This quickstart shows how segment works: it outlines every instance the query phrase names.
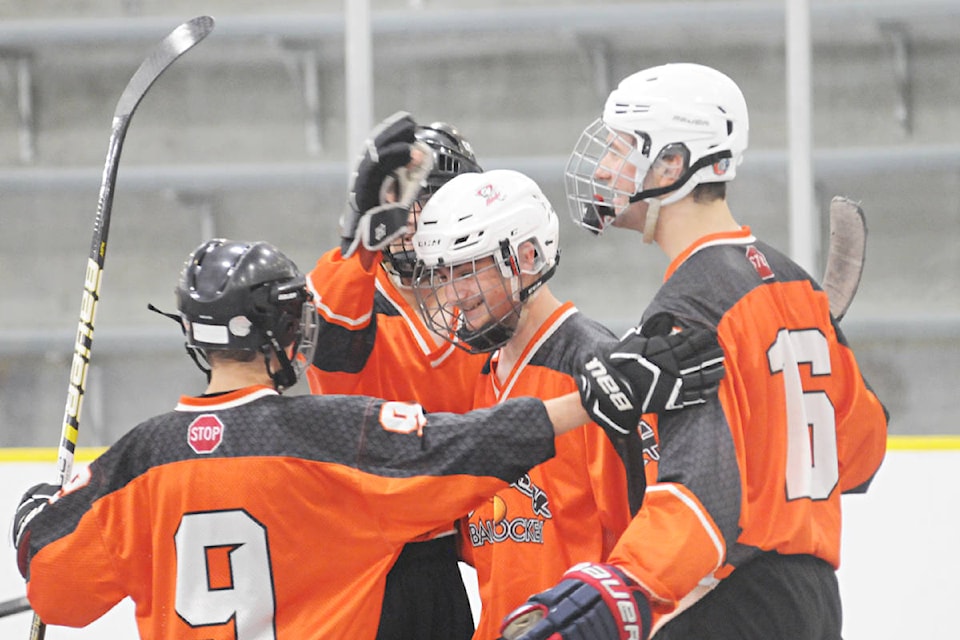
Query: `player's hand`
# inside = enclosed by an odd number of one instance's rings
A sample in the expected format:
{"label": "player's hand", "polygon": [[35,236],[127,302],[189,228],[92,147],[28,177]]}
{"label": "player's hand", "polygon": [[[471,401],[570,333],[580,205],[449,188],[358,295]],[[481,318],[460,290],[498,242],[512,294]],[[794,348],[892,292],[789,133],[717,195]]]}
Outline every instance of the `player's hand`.
{"label": "player's hand", "polygon": [[509,614],[502,623],[500,640],[647,640],[651,625],[651,613],[646,597],[633,581],[617,568],[604,564],[582,563],[569,569],[555,587],[530,597],[528,601]]}
{"label": "player's hand", "polygon": [[24,493],[18,506],[12,523],[11,538],[17,552],[18,564],[22,575],[26,576],[26,552],[20,550],[20,545],[25,539],[25,535],[28,531],[28,525],[39,513],[49,505],[50,501],[60,490],[60,486],[44,483],[40,483],[30,488]]}
{"label": "player's hand", "polygon": [[582,366],[579,376],[579,389],[582,403],[590,417],[614,438],[635,431],[643,413],[675,410],[702,403],[715,393],[724,374],[723,352],[713,331],[694,327],[674,332],[674,317],[667,312],[654,315],[639,327],[632,328],[608,354],[593,357]]}
{"label": "player's hand", "polygon": [[408,231],[408,219],[410,207],[424,185],[433,163],[433,155],[429,147],[415,139],[416,123],[409,113],[401,111],[391,115],[374,128],[364,145],[363,151],[351,177],[347,209],[341,219],[341,250],[344,257],[352,255],[362,242],[367,249],[378,251]]}

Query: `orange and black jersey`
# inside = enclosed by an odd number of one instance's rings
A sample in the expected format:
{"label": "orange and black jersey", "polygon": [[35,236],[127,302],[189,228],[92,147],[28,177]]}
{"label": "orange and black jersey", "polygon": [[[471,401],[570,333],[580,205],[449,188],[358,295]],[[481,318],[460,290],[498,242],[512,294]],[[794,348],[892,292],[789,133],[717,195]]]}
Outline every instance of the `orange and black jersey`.
{"label": "orange and black jersey", "polygon": [[659,456],[657,481],[648,486],[644,505],[611,555],[611,562],[623,567],[648,591],[660,612],[669,611],[682,598],[702,593],[752,557],[764,551],[813,555],[837,567],[840,559],[841,492],[864,491],[885,457],[887,413],[863,378],[852,351],[829,312],[828,297],[807,273],[776,249],[755,239],[746,227],[738,231],[707,236],[678,256],[668,269],[665,282],[645,312],[645,318],[661,311],[673,312],[681,325],[714,327],[725,353],[726,374],[716,399],[701,406],[662,414],[658,420]]}
{"label": "orange and black jersey", "polygon": [[65,487],[64,494],[30,522],[28,545],[28,595],[35,611],[49,624],[81,626],[95,620],[127,595],[134,601],[140,636],[157,640],[375,638],[385,577],[402,545],[420,532],[457,518],[554,453],[553,431],[542,403],[529,398],[465,415],[434,413],[425,419],[419,406],[358,396],[279,396],[269,387],[253,387],[228,394],[199,398],[182,398],[176,410],[146,421],[123,437]]}
{"label": "orange and black jersey", "polygon": [[308,276],[308,282],[315,295],[320,318],[321,330],[313,364],[306,373],[312,393],[356,394],[418,402],[429,412],[435,411],[466,412],[472,407],[472,392],[487,356],[470,354],[447,342],[437,344],[415,309],[402,298],[379,262],[369,270],[364,269],[357,254],[345,260],[338,248],[325,253]]}
{"label": "orange and black jersey", "polygon": [[[312,393],[364,395],[419,403],[427,412],[466,412],[472,408],[472,392],[487,356],[470,354],[447,342],[437,345],[416,309],[407,304],[379,262],[365,270],[358,253],[344,260],[338,247],[321,256],[307,278],[317,304],[320,328],[314,361],[307,369],[306,377]],[[422,540],[451,533],[454,528],[452,521],[423,534]]]}
{"label": "orange and black jersey", "polygon": [[[556,439],[556,457],[539,465],[470,514],[462,528],[464,558],[476,568],[482,609],[474,639],[485,640],[496,638],[503,618],[533,594],[553,586],[570,566],[582,561],[603,562],[624,530],[643,494],[644,470],[639,436],[627,439],[615,448],[600,427],[591,426],[564,434]],[[569,301],[556,309],[532,337],[512,369],[500,379],[494,369],[500,362],[496,356],[477,383],[476,406],[493,406],[515,397],[530,396],[548,399],[576,391],[578,366],[605,344],[615,344],[616,340],[607,329],[582,315]]]}

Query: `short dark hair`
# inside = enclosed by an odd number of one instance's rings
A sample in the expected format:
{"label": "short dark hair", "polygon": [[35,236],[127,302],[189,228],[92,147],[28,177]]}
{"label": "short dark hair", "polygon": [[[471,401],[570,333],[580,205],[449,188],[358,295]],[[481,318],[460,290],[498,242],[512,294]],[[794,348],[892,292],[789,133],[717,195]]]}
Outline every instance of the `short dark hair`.
{"label": "short dark hair", "polygon": [[254,350],[234,349],[207,349],[205,352],[206,359],[211,365],[215,362],[233,361],[244,362],[251,362],[257,357],[258,352]]}
{"label": "short dark hair", "polygon": [[692,193],[694,201],[703,204],[718,200],[722,200],[726,198],[726,182],[714,182],[712,183],[703,183],[699,184],[693,189]]}

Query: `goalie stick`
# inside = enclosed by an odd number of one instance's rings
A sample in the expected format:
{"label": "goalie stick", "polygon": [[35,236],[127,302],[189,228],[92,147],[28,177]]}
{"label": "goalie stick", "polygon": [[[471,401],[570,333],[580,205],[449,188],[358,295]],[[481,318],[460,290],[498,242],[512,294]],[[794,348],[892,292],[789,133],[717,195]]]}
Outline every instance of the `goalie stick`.
{"label": "goalie stick", "polygon": [[838,322],[843,318],[858,289],[865,260],[867,231],[864,212],[858,203],[841,196],[835,196],[831,202],[829,212],[830,239],[822,286],[828,295],[831,313]]}
{"label": "goalie stick", "polygon": [[[136,109],[150,88],[163,72],[183,54],[204,39],[214,28],[214,19],[208,16],[199,16],[178,26],[157,44],[136,70],[123,91],[116,105],[101,182],[89,258],[86,265],[79,320],[75,341],[58,455],[58,479],[61,486],[70,480],[79,429],[79,421],[93,338],[95,315],[100,296],[100,287],[106,252],[114,192],[122,147],[130,121]],[[34,613],[30,636],[30,640],[42,640],[45,635],[45,624]]]}

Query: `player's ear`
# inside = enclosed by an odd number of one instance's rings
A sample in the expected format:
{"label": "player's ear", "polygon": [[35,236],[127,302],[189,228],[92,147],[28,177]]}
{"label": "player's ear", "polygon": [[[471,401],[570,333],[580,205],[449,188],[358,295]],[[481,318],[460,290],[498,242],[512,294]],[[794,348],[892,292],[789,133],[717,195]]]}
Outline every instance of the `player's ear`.
{"label": "player's ear", "polygon": [[534,241],[527,241],[520,245],[517,249],[519,265],[522,272],[529,273],[538,268],[537,251]]}

